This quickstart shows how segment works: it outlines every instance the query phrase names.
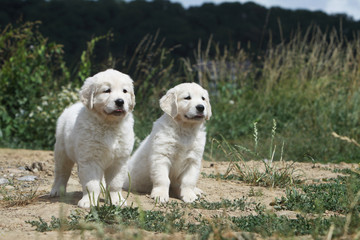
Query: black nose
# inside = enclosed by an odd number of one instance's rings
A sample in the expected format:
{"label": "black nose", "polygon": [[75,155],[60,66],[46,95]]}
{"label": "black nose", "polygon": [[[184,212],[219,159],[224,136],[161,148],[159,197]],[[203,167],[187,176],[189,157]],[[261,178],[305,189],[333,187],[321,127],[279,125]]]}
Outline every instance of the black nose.
{"label": "black nose", "polygon": [[122,99],[119,99],[115,100],[115,102],[116,106],[121,107],[123,106],[124,102],[124,100]]}
{"label": "black nose", "polygon": [[203,112],[205,108],[203,105],[200,104],[196,106],[197,111],[199,112]]}

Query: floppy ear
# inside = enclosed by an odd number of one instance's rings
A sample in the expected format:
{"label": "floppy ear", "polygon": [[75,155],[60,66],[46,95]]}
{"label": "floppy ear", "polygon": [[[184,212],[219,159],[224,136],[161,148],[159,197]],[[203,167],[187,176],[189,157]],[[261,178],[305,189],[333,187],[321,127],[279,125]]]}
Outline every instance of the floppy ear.
{"label": "floppy ear", "polygon": [[206,101],[205,99],[207,106],[207,113],[206,120],[209,120],[212,115],[212,113],[210,101],[209,96],[207,90],[206,92],[206,96],[207,94]]}
{"label": "floppy ear", "polygon": [[160,100],[160,107],[162,110],[173,118],[177,116],[178,110],[176,93],[175,89],[170,89]]}
{"label": "floppy ear", "polygon": [[94,85],[95,79],[92,77],[88,77],[90,78],[87,78],[80,91],[80,99],[83,104],[90,109],[92,109],[94,104],[93,99],[94,99],[95,89],[95,83]]}
{"label": "floppy ear", "polygon": [[131,110],[133,110],[136,104],[135,96],[133,87],[131,91],[130,90],[131,98],[131,102],[129,106]]}

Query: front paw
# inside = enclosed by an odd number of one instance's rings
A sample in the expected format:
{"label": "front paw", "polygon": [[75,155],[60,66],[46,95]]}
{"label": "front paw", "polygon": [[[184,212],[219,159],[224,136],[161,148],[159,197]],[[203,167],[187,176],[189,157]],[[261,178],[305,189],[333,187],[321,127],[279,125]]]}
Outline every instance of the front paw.
{"label": "front paw", "polygon": [[[54,189],[53,187],[50,193],[50,197],[54,197],[63,196],[65,194],[65,190],[61,190],[58,188],[54,187]],[[63,187],[62,189],[64,189]]]}
{"label": "front paw", "polygon": [[155,187],[157,188],[153,188],[151,194],[151,198],[152,198],[156,201],[162,203],[168,202],[169,200],[169,190],[167,188],[159,187]]}
{"label": "front paw", "polygon": [[124,198],[122,197],[121,192],[110,192],[111,203],[114,205],[121,206],[127,206],[127,204]]}
{"label": "front paw", "polygon": [[88,199],[81,198],[83,199],[79,200],[78,205],[79,207],[84,208],[90,208],[91,205],[89,199],[87,198]]}
{"label": "front paw", "polygon": [[193,189],[185,188],[187,189],[182,189],[181,192],[180,197],[185,203],[189,203],[194,201],[199,197],[200,197],[202,192],[201,190],[197,188]]}
{"label": "front paw", "polygon": [[203,193],[204,192],[200,189],[195,187],[194,190],[194,192],[198,197],[202,197],[201,196]]}
{"label": "front paw", "polygon": [[89,195],[84,195],[80,201],[79,199],[78,205],[79,207],[84,208],[90,208],[90,206],[94,206],[97,205],[98,199],[98,197],[91,198],[91,199],[90,201]]}

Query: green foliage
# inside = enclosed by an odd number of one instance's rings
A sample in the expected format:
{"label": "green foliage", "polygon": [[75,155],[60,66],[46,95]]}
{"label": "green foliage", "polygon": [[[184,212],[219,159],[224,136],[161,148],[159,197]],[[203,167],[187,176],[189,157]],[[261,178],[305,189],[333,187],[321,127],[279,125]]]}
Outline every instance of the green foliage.
{"label": "green foliage", "polygon": [[52,147],[55,141],[55,134],[56,120],[63,110],[68,106],[78,100],[78,91],[86,77],[90,75],[90,56],[96,42],[106,37],[101,37],[95,38],[88,43],[88,49],[84,51],[79,64],[79,69],[76,81],[71,81],[70,73],[63,59],[63,54],[62,46],[54,43],[51,43],[38,32],[39,23],[35,22],[33,23],[25,23],[18,28],[8,25],[0,35],[0,82],[0,146],[48,149]]}
{"label": "green foliage", "polygon": [[37,134],[37,125],[31,121],[33,117],[32,113],[41,102],[41,97],[49,93],[49,90],[56,91],[67,81],[68,73],[62,58],[62,47],[54,43],[50,43],[37,31],[38,23],[25,23],[17,29],[9,25],[4,29],[0,37],[0,108],[0,144],[8,143],[12,146],[23,147],[32,145],[34,147],[46,146],[48,144],[39,144],[40,136],[45,136],[44,132]]}
{"label": "green foliage", "polygon": [[51,217],[51,221],[48,223],[43,219],[40,216],[38,221],[35,220],[31,221],[26,221],[26,224],[27,223],[34,227],[36,231],[43,232],[57,230],[61,229],[66,231],[71,230],[79,229],[80,227],[80,223],[79,221],[81,217],[79,214],[75,213],[71,213],[69,217],[66,219],[57,218],[53,216]]}
{"label": "green foliage", "polygon": [[[313,212],[322,213],[326,211],[332,211],[347,214],[351,211],[356,211],[358,216],[360,209],[360,203],[355,197],[358,192],[360,192],[360,181],[359,174],[353,172],[349,177],[339,177],[328,183],[306,185],[302,186],[300,190],[293,188],[288,188],[286,191],[286,197],[277,200],[278,205],[277,208],[282,208],[290,210],[300,210],[309,213]],[[350,209],[349,207],[353,201],[355,201],[354,209]]]}
{"label": "green foliage", "polygon": [[235,199],[231,201],[227,199],[223,199],[219,202],[209,202],[201,199],[191,204],[192,207],[197,208],[211,210],[224,208],[229,210],[234,211],[238,209],[241,210],[245,210],[245,208],[248,204],[247,205],[246,200],[244,197],[240,199]]}
{"label": "green foliage", "polygon": [[319,235],[325,235],[330,227],[331,223],[337,221],[344,223],[343,219],[341,220],[337,218],[331,219],[318,218],[314,219],[308,219],[298,214],[295,219],[290,219],[284,216],[279,217],[274,214],[267,214],[263,213],[258,215],[253,215],[242,217],[232,217],[231,220],[232,222],[238,230],[260,233],[263,236],[269,237],[275,234],[279,236],[286,237],[304,235],[314,234]]}
{"label": "green foliage", "polygon": [[[252,141],[253,123],[257,121],[257,129],[267,129],[270,121],[277,119],[277,136],[285,142],[287,147],[284,158],[296,161],[306,161],[305,155],[310,155],[318,161],[356,161],[360,153],[356,146],[335,138],[330,134],[334,131],[356,140],[360,138],[360,134],[358,126],[360,113],[357,103],[360,95],[359,88],[359,38],[352,41],[344,41],[341,35],[334,31],[329,33],[320,31],[316,26],[308,29],[304,36],[299,32],[288,42],[274,46],[268,45],[268,51],[256,62],[250,62],[251,57],[241,48],[235,51],[219,50],[216,44],[208,44],[208,48],[202,50],[196,55],[200,56],[196,63],[203,65],[198,71],[199,80],[210,89],[214,115],[207,127],[209,136],[219,139],[220,134],[233,145],[249,146]],[[259,134],[259,141],[267,142],[264,146],[271,146],[271,136],[263,136]],[[261,145],[257,151],[262,152]],[[216,54],[211,56],[211,52]]]}

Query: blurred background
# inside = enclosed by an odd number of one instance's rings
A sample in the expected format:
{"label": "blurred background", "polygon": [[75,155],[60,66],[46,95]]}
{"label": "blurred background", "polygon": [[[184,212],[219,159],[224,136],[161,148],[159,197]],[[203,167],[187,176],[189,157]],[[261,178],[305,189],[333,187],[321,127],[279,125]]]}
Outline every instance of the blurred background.
{"label": "blurred background", "polygon": [[284,1],[199,1],[137,0],[133,1],[113,0],[0,0],[0,146],[14,148],[53,149],[56,120],[66,106],[78,100],[78,91],[86,77],[108,68],[114,68],[130,75],[135,82],[137,102],[135,112],[137,144],[151,131],[152,122],[161,115],[158,100],[169,88],[181,82],[197,82],[209,90],[213,109],[213,118],[207,123],[208,139],[205,160],[221,161],[228,160],[228,156],[218,147],[225,142],[237,148],[244,159],[263,159],[328,162],[358,162],[360,152],[356,140],[360,139],[359,116],[360,104],[360,0]]}

